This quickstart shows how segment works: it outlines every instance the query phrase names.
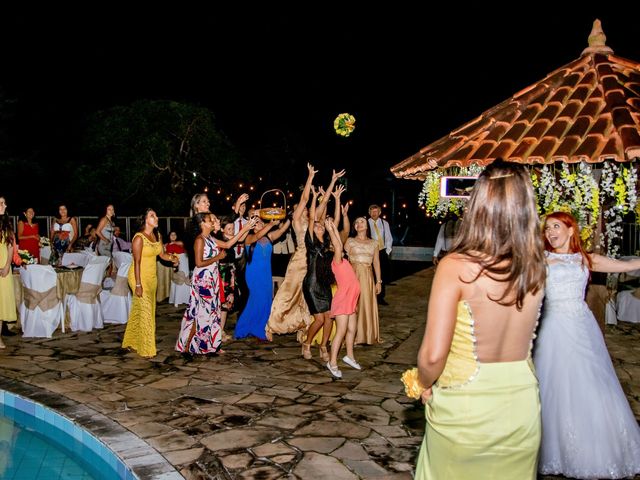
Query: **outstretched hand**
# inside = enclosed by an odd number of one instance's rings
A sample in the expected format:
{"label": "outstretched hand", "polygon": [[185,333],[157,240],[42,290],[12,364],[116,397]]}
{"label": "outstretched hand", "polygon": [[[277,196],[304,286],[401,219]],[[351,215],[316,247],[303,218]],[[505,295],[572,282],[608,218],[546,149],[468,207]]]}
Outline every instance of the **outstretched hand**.
{"label": "outstretched hand", "polygon": [[307,166],[310,177],[311,176],[315,175],[318,171],[309,163],[307,163]]}
{"label": "outstretched hand", "polygon": [[342,205],[341,209],[342,213],[342,214],[345,218],[348,214],[349,207],[349,203],[345,203],[347,204]]}
{"label": "outstretched hand", "polygon": [[334,198],[338,199],[340,196],[345,190],[345,189],[344,185],[339,185],[332,191],[332,196],[333,194]]}
{"label": "outstretched hand", "polygon": [[334,170],[333,169],[332,180],[335,181],[345,175],[346,171],[345,169],[342,170],[338,172],[337,172]]}

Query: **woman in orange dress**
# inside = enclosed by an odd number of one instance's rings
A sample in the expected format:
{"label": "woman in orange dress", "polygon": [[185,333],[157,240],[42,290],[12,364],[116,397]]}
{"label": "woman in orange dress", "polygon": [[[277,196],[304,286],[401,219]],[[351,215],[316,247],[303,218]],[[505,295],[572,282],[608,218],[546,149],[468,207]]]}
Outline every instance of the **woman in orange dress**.
{"label": "woman in orange dress", "polygon": [[33,208],[29,207],[24,212],[18,222],[18,237],[19,249],[26,250],[35,258],[37,264],[40,260],[40,248],[39,244],[40,240],[38,224],[34,222],[35,213]]}

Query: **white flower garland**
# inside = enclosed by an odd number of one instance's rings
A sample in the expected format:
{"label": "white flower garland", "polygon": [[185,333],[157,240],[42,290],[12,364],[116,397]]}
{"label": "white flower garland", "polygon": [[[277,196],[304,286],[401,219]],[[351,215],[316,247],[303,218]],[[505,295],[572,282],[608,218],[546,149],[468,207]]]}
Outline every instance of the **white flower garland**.
{"label": "white flower garland", "polygon": [[[632,211],[640,219],[640,207],[637,196],[637,181],[638,167],[635,161],[621,166],[613,162],[606,161],[596,167],[601,169],[600,182],[596,180],[593,167],[585,162],[573,165],[563,163],[558,166],[530,166],[532,180],[540,214],[547,214],[556,211],[567,211],[574,215],[580,225],[582,241],[590,248],[601,211],[604,225],[604,234],[600,239],[600,245],[606,254],[614,257],[618,254],[623,232],[623,216]],[[450,213],[461,214],[464,207],[464,199],[444,199],[439,196],[440,180],[443,175],[477,176],[484,168],[474,165],[464,168],[434,171],[428,173],[418,200],[419,205],[426,211],[427,216],[442,217]]]}

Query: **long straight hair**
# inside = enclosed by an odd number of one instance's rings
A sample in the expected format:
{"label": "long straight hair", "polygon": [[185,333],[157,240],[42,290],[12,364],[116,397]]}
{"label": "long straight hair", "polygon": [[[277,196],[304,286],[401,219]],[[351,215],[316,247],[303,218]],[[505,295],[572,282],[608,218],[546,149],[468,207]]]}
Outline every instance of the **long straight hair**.
{"label": "long straight hair", "polygon": [[[559,211],[546,215],[545,220],[545,227],[547,219],[555,219],[561,222],[568,228],[573,228],[573,234],[570,239],[569,246],[569,251],[572,253],[580,253],[582,257],[582,263],[590,269],[592,268],[592,263],[591,258],[586,251],[581,241],[580,232],[580,228],[574,216],[568,213]],[[549,244],[543,229],[543,237],[545,250],[549,251],[553,251],[553,247]]]}
{"label": "long straight hair", "polygon": [[472,281],[476,280],[482,275],[505,284],[504,293],[498,298],[488,298],[504,306],[514,305],[521,311],[526,294],[534,294],[543,288],[546,276],[543,241],[540,236],[540,224],[537,212],[533,188],[527,170],[521,165],[497,159],[485,169],[476,182],[463,217],[462,224],[455,238],[451,252],[463,255],[480,266],[480,271]]}

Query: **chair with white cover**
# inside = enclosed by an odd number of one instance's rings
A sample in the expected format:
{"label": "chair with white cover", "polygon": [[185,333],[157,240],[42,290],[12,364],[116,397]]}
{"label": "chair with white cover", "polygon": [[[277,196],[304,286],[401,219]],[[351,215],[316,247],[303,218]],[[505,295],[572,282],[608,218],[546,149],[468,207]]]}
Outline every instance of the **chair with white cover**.
{"label": "chair with white cover", "polygon": [[187,253],[182,253],[178,255],[179,259],[178,271],[172,273],[171,280],[169,298],[169,304],[173,303],[176,308],[180,304],[188,304],[189,302],[191,288],[189,274],[189,265]]}
{"label": "chair with white cover", "polygon": [[90,256],[85,253],[81,252],[68,252],[63,254],[61,265],[64,266],[74,265],[84,267],[89,263]]}
{"label": "chair with white cover", "polygon": [[94,255],[94,256],[87,255],[87,264],[96,264],[108,266],[111,261],[111,257]]}
{"label": "chair with white cover", "polygon": [[39,265],[30,265],[26,268],[20,269],[21,282],[23,286],[23,300],[19,307],[23,333],[23,337],[42,337],[51,338],[54,331],[61,325],[64,333],[64,311],[63,304],[57,296],[57,276],[55,271],[51,266]]}
{"label": "chair with white cover", "polygon": [[113,252],[112,256],[114,264],[117,269],[119,269],[122,264],[127,263],[132,263],[132,254],[127,252]]}
{"label": "chair with white cover", "polygon": [[90,331],[94,328],[103,328],[103,319],[99,301],[99,294],[101,290],[102,283],[108,262],[90,262],[85,268],[82,274],[80,286],[77,293],[68,295],[64,298],[70,317],[70,322],[72,331]]}
{"label": "chair with white cover", "polygon": [[51,254],[51,247],[49,246],[45,246],[40,248],[40,264],[44,265],[48,265]]}
{"label": "chair with white cover", "polygon": [[127,324],[131,301],[131,294],[128,282],[128,273],[132,262],[126,262],[121,264],[118,270],[114,286],[110,291],[104,290],[100,293],[100,299],[103,318],[104,323]]}
{"label": "chair with white cover", "polygon": [[622,291],[617,294],[616,300],[617,320],[632,323],[640,323],[640,289],[628,290]]}

